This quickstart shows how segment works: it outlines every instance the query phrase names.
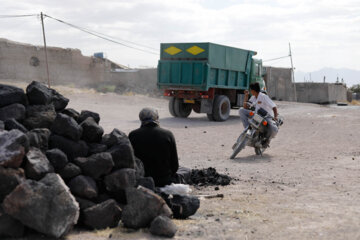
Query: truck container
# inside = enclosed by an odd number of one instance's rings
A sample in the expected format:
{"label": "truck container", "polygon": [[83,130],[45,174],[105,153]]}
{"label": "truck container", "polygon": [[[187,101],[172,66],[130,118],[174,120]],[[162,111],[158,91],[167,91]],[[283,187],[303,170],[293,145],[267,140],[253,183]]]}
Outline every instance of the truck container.
{"label": "truck container", "polygon": [[169,106],[170,113],[175,117],[180,117],[184,118],[189,116],[192,110],[198,113],[206,113],[209,119],[215,121],[224,121],[228,119],[231,108],[239,108],[243,104],[244,90],[248,90],[250,82],[259,82],[261,87],[265,87],[262,75],[262,61],[252,58],[257,52],[211,43],[161,43],[161,50],[160,59],[158,63],[158,78],[157,83],[159,88],[164,89],[164,95],[170,97]]}

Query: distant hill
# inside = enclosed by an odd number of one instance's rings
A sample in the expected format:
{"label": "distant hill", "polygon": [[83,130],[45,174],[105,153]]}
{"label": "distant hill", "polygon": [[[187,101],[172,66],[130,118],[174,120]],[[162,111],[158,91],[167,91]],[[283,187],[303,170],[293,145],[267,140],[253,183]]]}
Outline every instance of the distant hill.
{"label": "distant hill", "polygon": [[[328,68],[324,68],[317,71],[312,72],[308,72],[296,71],[295,69],[295,81],[298,82],[302,82],[306,81],[319,82],[323,82],[324,76],[326,76],[326,77],[325,81],[329,83],[333,83],[337,81],[337,76],[339,80],[340,83],[342,79],[343,79],[347,86],[350,87],[356,84],[360,84],[360,71],[356,70],[341,68],[342,69]],[[311,75],[311,81],[310,78],[310,73]]]}

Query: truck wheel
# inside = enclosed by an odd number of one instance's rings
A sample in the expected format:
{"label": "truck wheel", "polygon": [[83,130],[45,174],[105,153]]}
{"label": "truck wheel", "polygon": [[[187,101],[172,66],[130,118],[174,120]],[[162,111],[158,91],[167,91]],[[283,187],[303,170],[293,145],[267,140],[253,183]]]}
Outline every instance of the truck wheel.
{"label": "truck wheel", "polygon": [[192,110],[197,113],[200,113],[201,111],[201,103],[199,102],[194,102],[196,103],[192,104]]}
{"label": "truck wheel", "polygon": [[175,115],[174,106],[175,98],[173,97],[171,97],[169,101],[169,111],[170,113],[173,117],[177,117],[176,113]]}
{"label": "truck wheel", "polygon": [[192,110],[192,104],[189,104],[183,103],[183,100],[178,98],[175,98],[174,103],[174,112],[177,118],[178,117],[183,118],[187,118],[190,114]]}
{"label": "truck wheel", "polygon": [[223,95],[219,95],[215,97],[213,107],[213,116],[216,122],[217,121],[225,121],[229,118],[230,112],[230,107],[231,107],[229,98],[227,96]]}

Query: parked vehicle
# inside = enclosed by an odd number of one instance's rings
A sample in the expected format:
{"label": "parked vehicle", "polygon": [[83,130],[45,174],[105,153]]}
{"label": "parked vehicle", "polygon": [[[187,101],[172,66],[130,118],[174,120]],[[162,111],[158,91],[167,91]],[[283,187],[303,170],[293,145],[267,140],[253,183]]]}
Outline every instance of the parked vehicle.
{"label": "parked vehicle", "polygon": [[268,121],[274,121],[278,128],[283,124],[283,118],[279,116],[276,122],[267,111],[262,108],[255,112],[253,107],[252,110],[254,110],[250,112],[249,125],[247,128],[245,128],[238,138],[236,142],[233,146],[233,152],[230,157],[230,159],[234,159],[239,152],[247,146],[254,147],[256,155],[261,155],[269,146],[269,142],[266,141],[266,133],[267,129]]}
{"label": "parked vehicle", "polygon": [[169,106],[169,110],[172,116],[184,118],[188,117],[192,111],[199,113],[206,113],[209,120],[216,121],[224,121],[229,118],[230,110],[243,106],[244,90],[248,90],[251,82],[259,82],[262,89],[266,88],[262,72],[262,61],[253,58],[257,53],[253,51],[236,48],[210,43],[162,43],[160,59],[158,63],[158,79],[157,83],[159,88],[164,89],[164,95],[170,97]]}

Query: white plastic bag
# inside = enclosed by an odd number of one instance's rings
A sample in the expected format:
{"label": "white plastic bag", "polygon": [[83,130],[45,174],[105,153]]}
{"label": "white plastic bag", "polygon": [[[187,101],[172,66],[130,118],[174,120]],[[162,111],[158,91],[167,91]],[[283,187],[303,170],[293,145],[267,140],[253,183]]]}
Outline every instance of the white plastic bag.
{"label": "white plastic bag", "polygon": [[183,184],[176,184],[172,183],[171,185],[167,185],[164,187],[160,188],[160,191],[166,193],[164,194],[173,195],[188,195],[192,191],[189,185]]}

